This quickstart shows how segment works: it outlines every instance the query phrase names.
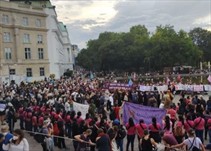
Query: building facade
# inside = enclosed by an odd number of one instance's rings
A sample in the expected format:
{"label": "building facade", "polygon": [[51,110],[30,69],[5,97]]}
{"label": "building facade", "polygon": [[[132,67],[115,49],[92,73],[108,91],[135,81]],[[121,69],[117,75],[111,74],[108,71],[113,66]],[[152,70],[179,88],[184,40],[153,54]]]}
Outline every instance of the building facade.
{"label": "building facade", "polygon": [[69,68],[69,70],[73,70],[73,62],[72,55],[73,57],[73,52],[71,48],[71,45],[68,32],[66,27],[63,23],[58,21],[56,12],[54,7],[52,8],[45,9],[46,13],[47,15],[48,13],[47,22],[47,26],[48,30],[47,34],[48,44],[49,57],[50,65],[50,72],[51,74],[55,74],[55,77],[58,78],[63,75],[63,73],[67,71]]}
{"label": "building facade", "polygon": [[25,3],[25,1],[13,2],[4,1],[0,1],[0,76],[2,81],[8,82],[14,79],[17,83],[21,81],[26,81],[31,82],[37,80],[41,80],[45,78],[50,76],[50,74],[55,74],[55,78],[58,78],[68,69],[72,70],[72,57],[71,46],[68,33],[66,28],[62,23],[58,22],[56,12],[54,7],[48,2],[35,2]]}

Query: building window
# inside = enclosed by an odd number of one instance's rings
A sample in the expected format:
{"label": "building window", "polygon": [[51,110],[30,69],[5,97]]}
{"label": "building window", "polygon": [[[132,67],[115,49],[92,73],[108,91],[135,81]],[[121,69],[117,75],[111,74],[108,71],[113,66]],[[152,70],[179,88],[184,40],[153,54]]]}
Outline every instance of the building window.
{"label": "building window", "polygon": [[32,77],[32,68],[26,68],[26,76],[28,77]]}
{"label": "building window", "polygon": [[29,25],[28,20],[28,18],[27,17],[23,17],[22,24],[24,26],[28,26]]}
{"label": "building window", "polygon": [[15,69],[9,69],[9,74],[11,75],[15,75],[16,73]]}
{"label": "building window", "polygon": [[30,35],[28,34],[24,34],[23,41],[25,43],[30,43]]}
{"label": "building window", "polygon": [[44,59],[44,53],[43,48],[38,48],[38,58],[40,59]]}
{"label": "building window", "polygon": [[41,27],[41,20],[40,19],[36,19],[35,23],[36,25],[36,27]]}
{"label": "building window", "polygon": [[5,48],[5,59],[7,60],[11,60],[12,58],[12,53],[11,48]]}
{"label": "building window", "polygon": [[40,69],[40,76],[45,76],[45,70],[42,66]]}
{"label": "building window", "polygon": [[3,36],[4,42],[11,42],[11,36],[9,32],[4,32]]}
{"label": "building window", "polygon": [[6,15],[3,14],[2,20],[3,24],[9,24],[9,17],[10,16]]}
{"label": "building window", "polygon": [[37,42],[39,43],[43,43],[43,36],[42,35],[38,35],[37,38]]}
{"label": "building window", "polygon": [[25,59],[31,59],[31,49],[29,48],[25,48]]}

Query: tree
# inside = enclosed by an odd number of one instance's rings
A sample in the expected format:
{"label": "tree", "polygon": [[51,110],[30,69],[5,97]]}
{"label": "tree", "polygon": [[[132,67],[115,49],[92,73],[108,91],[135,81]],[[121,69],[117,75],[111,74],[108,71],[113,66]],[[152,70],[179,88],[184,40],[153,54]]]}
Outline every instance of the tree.
{"label": "tree", "polygon": [[202,61],[211,61],[211,33],[210,31],[197,27],[199,28],[195,28],[189,32],[189,35],[194,43],[195,44],[199,47],[199,49],[203,51],[203,54]]}

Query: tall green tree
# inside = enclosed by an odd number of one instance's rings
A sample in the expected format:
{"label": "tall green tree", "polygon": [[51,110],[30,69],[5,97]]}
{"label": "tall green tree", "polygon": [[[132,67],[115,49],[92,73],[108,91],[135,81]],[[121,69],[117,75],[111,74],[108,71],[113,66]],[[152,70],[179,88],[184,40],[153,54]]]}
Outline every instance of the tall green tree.
{"label": "tall green tree", "polygon": [[193,42],[198,46],[200,50],[202,50],[204,55],[203,56],[202,61],[211,61],[211,31],[206,30],[198,27],[199,28],[195,28],[189,32],[190,37],[191,37]]}

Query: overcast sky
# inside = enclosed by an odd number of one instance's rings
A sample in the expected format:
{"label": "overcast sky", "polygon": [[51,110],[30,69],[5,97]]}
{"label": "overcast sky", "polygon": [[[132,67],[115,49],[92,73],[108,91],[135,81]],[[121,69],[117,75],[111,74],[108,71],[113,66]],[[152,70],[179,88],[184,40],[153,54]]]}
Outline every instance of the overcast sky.
{"label": "overcast sky", "polygon": [[169,24],[174,26],[176,30],[183,29],[187,32],[195,27],[200,27],[205,28],[211,30],[211,0],[51,0],[56,7],[58,19],[66,24],[69,32],[70,38],[72,44],[77,44],[80,49],[86,47],[86,42],[91,39],[97,39],[99,34],[100,33],[106,31],[120,32],[125,32],[129,31],[130,27],[139,24],[144,25],[148,28],[150,32],[154,32],[156,27],[156,26]]}

